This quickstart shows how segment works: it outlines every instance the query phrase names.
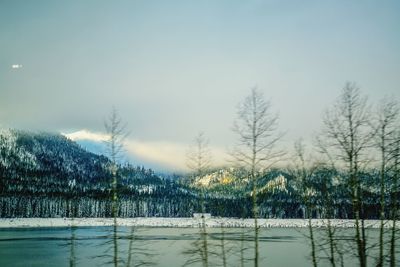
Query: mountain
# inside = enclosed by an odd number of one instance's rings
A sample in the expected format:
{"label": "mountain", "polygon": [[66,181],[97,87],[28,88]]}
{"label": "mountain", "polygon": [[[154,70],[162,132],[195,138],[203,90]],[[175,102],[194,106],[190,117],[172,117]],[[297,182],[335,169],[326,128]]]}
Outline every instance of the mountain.
{"label": "mountain", "polygon": [[99,156],[85,151],[80,146],[60,135],[48,133],[36,133],[14,130],[3,130],[0,135],[0,148],[1,152],[0,161],[0,173],[2,177],[2,193],[6,194],[22,192],[25,194],[50,193],[48,192],[57,193],[65,192],[72,187],[78,190],[87,188],[95,184],[100,183],[104,184],[107,176],[106,166],[109,162],[107,158],[103,156]]}
{"label": "mountain", "polygon": [[[110,160],[105,156],[90,152],[79,144],[59,134],[11,130],[0,130],[0,217],[111,217],[112,197],[112,176],[110,172]],[[129,164],[119,164],[117,169],[118,215],[122,217],[153,216],[176,217],[188,217],[201,210],[200,199],[203,194],[206,211],[218,216],[235,217],[250,217],[252,213],[252,198],[253,184],[246,171],[239,168],[225,168],[211,171],[201,176],[180,175],[173,179],[160,177],[153,170]],[[346,173],[323,167],[314,171],[307,181],[300,182],[294,170],[286,169],[272,169],[259,174],[257,180],[257,199],[260,217],[268,217],[291,218],[304,216],[304,195],[314,206],[314,217],[325,216],[327,203],[325,199],[333,199],[334,213],[338,218],[346,218],[352,215],[351,197],[346,182]],[[379,176],[379,172],[369,171],[361,174],[360,178],[363,182],[363,193],[368,217],[374,218],[378,215],[376,207],[379,202],[376,186]]]}
{"label": "mountain", "polygon": [[[76,193],[80,191],[105,191],[109,188],[110,174],[109,170],[110,161],[107,157],[89,152],[81,147],[80,145],[59,134],[49,133],[38,133],[15,130],[1,130],[0,135],[0,171],[2,187],[1,189],[2,193],[10,193],[16,191],[22,191],[26,193],[49,192],[49,191],[59,193],[70,191]],[[159,184],[162,182],[161,178],[155,175],[153,171],[142,168],[136,167],[127,164],[120,167],[120,172],[124,174],[120,181],[126,185],[129,184],[128,179],[133,183],[133,181],[144,180],[148,183],[154,183]]]}
{"label": "mountain", "polygon": [[106,157],[97,155],[84,150],[76,143],[69,140],[62,135],[49,133],[36,133],[14,130],[3,130],[0,134],[0,148],[3,153],[1,154],[0,161],[5,168],[12,171],[33,173],[50,174],[56,173],[68,178],[85,178],[89,180],[97,179],[104,176],[105,165],[109,163]]}
{"label": "mountain", "polygon": [[[203,188],[210,194],[217,194],[234,197],[238,195],[250,195],[252,190],[252,183],[248,173],[242,168],[222,168],[224,169],[213,170],[201,176],[193,176],[188,182],[190,186],[198,189]],[[289,194],[288,190],[293,190],[290,183],[294,179],[293,176],[288,173],[281,170],[270,170],[269,172],[262,175],[258,178],[258,194],[267,193],[276,193]]]}
{"label": "mountain", "polygon": [[[78,144],[62,135],[51,133],[38,133],[11,129],[7,130],[0,130],[0,217],[50,217],[67,216],[90,217],[102,217],[111,215],[112,197],[112,176],[109,170],[110,161],[107,157],[89,152]],[[198,209],[196,195],[186,187],[178,184],[170,179],[165,179],[155,174],[153,170],[129,164],[119,164],[117,168],[119,216],[125,217],[148,216],[190,216],[194,209]]]}

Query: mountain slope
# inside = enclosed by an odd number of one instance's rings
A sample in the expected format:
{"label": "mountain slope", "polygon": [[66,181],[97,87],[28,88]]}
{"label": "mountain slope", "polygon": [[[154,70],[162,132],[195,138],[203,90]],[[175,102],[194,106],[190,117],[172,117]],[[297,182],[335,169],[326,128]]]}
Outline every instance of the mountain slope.
{"label": "mountain slope", "polygon": [[[0,217],[56,217],[60,216],[89,217],[104,217],[111,216],[111,176],[109,170],[110,162],[107,157],[90,153],[78,144],[59,134],[29,132],[14,130],[0,130]],[[124,217],[151,216],[177,217],[188,216],[201,210],[200,196],[204,191],[206,211],[218,216],[235,217],[250,217],[252,208],[251,199],[252,184],[245,170],[232,168],[212,171],[202,177],[180,177],[179,181],[160,178],[152,170],[127,164],[118,166],[118,216]],[[257,180],[259,212],[260,217],[276,217],[283,218],[304,216],[304,193],[312,203],[315,217],[324,216],[327,204],[325,200],[330,198],[334,200],[335,217],[346,218],[352,215],[351,199],[345,180],[346,174],[336,170],[322,168],[314,171],[312,176],[308,177],[307,184],[300,184],[295,172],[290,170],[274,169],[261,173]],[[377,216],[376,203],[379,203],[375,188],[378,172],[367,172],[362,174],[363,192],[368,217],[373,218]]]}
{"label": "mountain slope", "polygon": [[[15,130],[2,130],[0,133],[0,171],[3,192],[21,191],[34,193],[39,192],[50,192],[81,191],[100,190],[104,191],[108,189],[110,176],[108,169],[110,162],[107,157],[90,153],[74,142],[59,134],[45,133],[37,133]],[[128,180],[148,179],[147,183],[160,183],[161,179],[155,176],[152,171],[127,165],[120,168],[122,175],[120,180],[126,185]]]}
{"label": "mountain slope", "polygon": [[[111,176],[109,170],[110,162],[108,158],[88,152],[76,143],[59,134],[45,133],[37,133],[15,130],[0,130],[0,217],[104,217],[111,216]],[[197,204],[196,195],[186,188],[177,184],[173,181],[164,179],[156,175],[152,170],[127,164],[118,166],[118,214],[122,217],[151,216],[162,216],[169,217],[190,216]]]}

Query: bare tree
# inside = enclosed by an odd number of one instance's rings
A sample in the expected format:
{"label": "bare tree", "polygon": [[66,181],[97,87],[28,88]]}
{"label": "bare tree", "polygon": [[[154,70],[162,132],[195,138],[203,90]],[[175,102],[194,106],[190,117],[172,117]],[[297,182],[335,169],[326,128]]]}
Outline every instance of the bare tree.
{"label": "bare tree", "polygon": [[117,267],[119,262],[118,257],[118,227],[117,223],[118,209],[118,175],[117,173],[118,169],[118,161],[122,155],[123,149],[123,142],[127,135],[126,130],[125,131],[126,126],[122,124],[121,118],[114,106],[109,116],[106,121],[105,119],[104,125],[108,136],[108,140],[106,142],[107,147],[107,151],[111,161],[110,166],[110,170],[112,178],[111,184],[112,186],[112,217],[114,218],[113,231],[113,262],[115,267]]}
{"label": "bare tree", "polygon": [[76,232],[76,226],[74,226],[73,218],[72,217],[70,229],[71,233],[70,244],[70,249],[69,266],[71,267],[75,267],[76,265],[76,257],[75,253],[76,241],[76,235],[75,230]]}
{"label": "bare tree", "polygon": [[390,267],[396,267],[396,250],[397,232],[398,230],[396,224],[399,214],[399,203],[398,199],[399,193],[399,186],[400,164],[400,130],[397,130],[394,134],[394,139],[392,143],[392,147],[391,152],[392,155],[391,160],[392,161],[391,166],[392,179],[391,183],[390,194],[390,217],[392,221],[391,231],[390,236],[390,241],[389,257]]}
{"label": "bare tree", "polygon": [[377,111],[376,128],[375,127],[376,135],[376,145],[379,150],[381,155],[380,182],[380,216],[379,214],[380,222],[379,245],[379,255],[377,265],[379,267],[383,266],[384,260],[384,226],[386,203],[386,194],[387,190],[386,186],[387,182],[388,164],[391,157],[391,147],[393,143],[397,126],[399,111],[398,103],[392,98],[386,98],[381,101]]}
{"label": "bare tree", "polygon": [[241,165],[248,170],[249,176],[252,186],[252,200],[254,223],[255,248],[254,251],[254,266],[259,266],[259,255],[258,236],[259,234],[258,219],[259,214],[257,200],[257,182],[260,172],[263,168],[267,169],[277,162],[284,153],[276,149],[276,145],[283,135],[277,132],[278,120],[278,115],[271,112],[271,106],[270,102],[264,100],[263,94],[256,88],[252,88],[250,93],[238,107],[237,119],[234,123],[233,130],[238,136],[238,143],[232,154],[235,160]]}
{"label": "bare tree", "polygon": [[[201,178],[209,169],[211,164],[211,153],[209,147],[209,142],[202,131],[194,138],[194,146],[191,147],[187,153],[187,165],[193,172],[195,177]],[[201,217],[202,221],[200,227],[200,245],[196,239],[196,244],[192,244],[198,249],[190,250],[196,254],[199,253],[202,262],[204,267],[209,267],[209,258],[208,245],[206,224],[204,215],[205,211],[205,190],[201,185],[200,190],[200,203],[202,216]]]}
{"label": "bare tree", "polygon": [[187,152],[187,159],[186,164],[189,169],[193,171],[195,175],[200,176],[204,175],[210,168],[211,164],[211,152],[209,146],[209,140],[205,136],[204,132],[200,132],[195,138],[193,144]]}
{"label": "bare tree", "polygon": [[252,259],[248,259],[245,255],[246,251],[250,249],[249,248],[246,244],[246,242],[248,239],[246,235],[247,235],[248,230],[241,228],[241,231],[239,239],[240,240],[240,244],[236,253],[237,253],[238,256],[240,261],[240,267],[244,267],[246,262]]}
{"label": "bare tree", "polygon": [[324,120],[324,129],[323,133],[327,149],[334,159],[342,162],[347,171],[348,176],[347,180],[351,193],[355,223],[355,238],[360,266],[364,267],[367,265],[366,238],[364,223],[362,188],[362,182],[360,179],[360,171],[366,161],[366,153],[368,152],[373,134],[371,130],[369,118],[370,116],[366,97],[362,97],[358,88],[354,83],[346,83],[341,94],[334,107],[326,112]]}
{"label": "bare tree", "polygon": [[225,235],[224,226],[225,225],[221,224],[221,237],[220,241],[222,261],[222,266],[225,267],[227,266],[227,257],[226,252]]}
{"label": "bare tree", "polygon": [[303,202],[305,206],[305,212],[308,220],[308,224],[309,236],[311,248],[311,258],[313,266],[317,267],[316,243],[314,237],[314,233],[312,225],[312,214],[313,204],[311,198],[313,188],[309,186],[308,180],[312,175],[313,171],[315,170],[315,166],[306,166],[305,151],[305,146],[301,139],[296,141],[294,146],[295,150],[294,167],[290,169],[290,173],[297,179],[295,180],[297,189],[301,192],[301,197]]}
{"label": "bare tree", "polygon": [[[322,180],[322,187],[319,192],[320,194],[319,198],[325,213],[324,216],[327,221],[326,236],[320,236],[321,241],[318,246],[327,256],[330,263],[333,267],[337,265],[344,266],[344,255],[346,250],[343,247],[343,237],[336,237],[336,233],[338,229],[332,226],[331,221],[334,217],[335,211],[335,200],[333,196],[337,194],[337,186],[347,181],[349,179],[342,179],[338,176],[333,178],[330,174],[324,174],[318,179]],[[319,167],[328,168],[324,171],[328,170],[336,172],[338,163],[335,153],[331,152],[325,140],[318,136],[315,141],[316,148],[319,149],[320,162],[318,163]]]}
{"label": "bare tree", "polygon": [[150,266],[155,266],[156,262],[152,259],[157,255],[149,250],[149,246],[153,245],[150,241],[144,240],[138,236],[138,229],[135,228],[135,226],[131,226],[131,231],[129,237],[128,235],[129,240],[128,251],[127,250],[128,256],[125,267],[129,267]]}
{"label": "bare tree", "polygon": [[[318,265],[318,258],[328,259],[332,267],[335,267],[337,263],[336,254],[340,254],[335,236],[335,230],[331,223],[334,211],[334,203],[332,193],[332,181],[330,173],[326,172],[331,169],[326,169],[325,163],[319,160],[315,160],[311,155],[307,155],[305,146],[301,139],[295,142],[295,151],[294,166],[290,169],[290,173],[297,179],[294,180],[297,189],[300,193],[301,199],[305,207],[305,216],[308,221],[308,238],[310,239],[311,251],[311,259],[314,267]],[[317,207],[318,206],[322,209],[323,215],[326,220],[326,227],[325,229],[326,235],[320,234],[317,239],[312,225],[312,213]],[[317,255],[317,251],[323,251],[326,256],[322,257]]]}

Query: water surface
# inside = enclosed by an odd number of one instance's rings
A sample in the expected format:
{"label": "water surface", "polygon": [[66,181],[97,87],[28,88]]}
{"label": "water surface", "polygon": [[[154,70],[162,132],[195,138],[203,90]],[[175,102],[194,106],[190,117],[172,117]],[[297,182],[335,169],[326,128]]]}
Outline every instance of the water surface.
{"label": "water surface", "polygon": [[[113,227],[81,227],[77,228],[34,228],[0,229],[0,266],[112,266],[114,258]],[[196,262],[200,257],[198,248],[202,244],[199,240],[199,228],[155,228],[143,227],[139,228],[123,227],[118,227],[118,258],[120,266],[126,266],[128,261],[134,266],[142,265],[161,266],[169,267],[174,266],[182,266],[191,260],[195,262],[189,266],[201,266],[201,262]],[[306,236],[308,230],[304,228],[261,228],[260,233],[260,266],[311,266],[309,240]],[[222,246],[223,244],[228,264],[228,266],[240,266],[241,259],[251,259],[253,255],[253,230],[244,228],[225,228],[222,232],[221,228],[209,228],[208,233],[208,247],[211,266],[216,266],[222,264]],[[346,255],[346,266],[351,266],[358,262],[350,255]],[[341,236],[349,236],[353,233],[352,229],[341,230]],[[316,230],[317,242],[322,242],[322,230]],[[329,266],[327,259],[321,259],[320,266]],[[378,231],[370,230],[370,235],[374,240]],[[254,264],[250,260],[244,263],[246,267]],[[324,254],[320,252],[322,258]]]}

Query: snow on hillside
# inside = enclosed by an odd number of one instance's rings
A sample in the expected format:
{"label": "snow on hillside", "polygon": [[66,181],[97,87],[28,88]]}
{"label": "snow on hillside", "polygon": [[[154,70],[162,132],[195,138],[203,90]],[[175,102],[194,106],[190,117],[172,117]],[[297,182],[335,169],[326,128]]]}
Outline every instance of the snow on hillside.
{"label": "snow on hillside", "polygon": [[[113,218],[31,218],[2,218],[0,221],[0,228],[17,228],[40,227],[66,227],[75,226],[79,227],[92,226],[109,226],[113,225]],[[200,218],[180,218],[144,217],[136,218],[118,218],[117,222],[119,226],[157,227],[199,227],[201,220]],[[302,228],[308,226],[308,221],[304,219],[258,219],[259,227],[272,228]],[[207,227],[219,227],[222,225],[225,227],[242,227],[249,228],[254,227],[254,219],[222,218],[212,218],[205,219]],[[354,220],[347,220],[335,219],[330,221],[333,227],[344,228],[350,228],[354,227]],[[312,226],[318,228],[327,226],[327,221],[322,219],[312,219]],[[368,228],[379,228],[379,220],[366,220],[364,225]],[[386,221],[385,226],[389,228],[392,224],[391,221]]]}

